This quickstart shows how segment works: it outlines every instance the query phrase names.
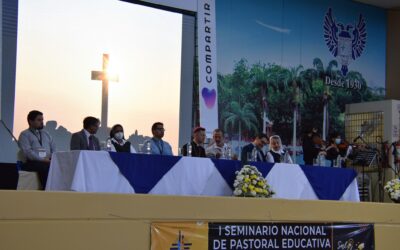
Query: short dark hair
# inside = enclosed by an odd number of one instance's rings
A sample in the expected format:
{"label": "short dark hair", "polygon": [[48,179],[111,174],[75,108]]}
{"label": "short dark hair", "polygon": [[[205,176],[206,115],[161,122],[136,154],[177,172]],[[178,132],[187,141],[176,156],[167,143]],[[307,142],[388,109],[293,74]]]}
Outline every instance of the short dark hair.
{"label": "short dark hair", "polygon": [[116,124],[111,128],[110,133],[110,138],[113,138],[115,134],[115,130],[119,127],[121,127],[123,131],[123,128],[122,125],[118,124]]}
{"label": "short dark hair", "polygon": [[157,126],[162,125],[160,126],[164,126],[164,124],[160,122],[156,122],[152,125],[151,129],[152,131],[156,130]]}
{"label": "short dark hair", "polygon": [[84,117],[83,124],[84,129],[88,129],[89,127],[97,125],[97,124],[101,122],[100,121],[99,119],[91,116],[89,116],[85,118]]}
{"label": "short dark hair", "polygon": [[222,129],[218,128],[216,129],[214,129],[213,133],[222,133],[223,135],[223,133]]}
{"label": "short dark hair", "polygon": [[263,138],[267,138],[265,139],[269,140],[268,136],[264,133],[258,133],[256,136],[256,138],[262,139]]}
{"label": "short dark hair", "polygon": [[200,126],[198,126],[193,129],[193,134],[194,134],[200,131],[205,131],[205,128]]}
{"label": "short dark hair", "polygon": [[43,115],[43,113],[39,111],[35,110],[33,110],[29,112],[27,118],[28,124],[30,120],[31,121],[32,121],[36,119],[38,117],[36,116]]}
{"label": "short dark hair", "polygon": [[307,125],[303,125],[303,129],[302,129],[304,134],[307,134],[312,132],[314,128],[315,129],[319,130],[318,129],[317,126],[316,126],[312,124],[305,124]]}

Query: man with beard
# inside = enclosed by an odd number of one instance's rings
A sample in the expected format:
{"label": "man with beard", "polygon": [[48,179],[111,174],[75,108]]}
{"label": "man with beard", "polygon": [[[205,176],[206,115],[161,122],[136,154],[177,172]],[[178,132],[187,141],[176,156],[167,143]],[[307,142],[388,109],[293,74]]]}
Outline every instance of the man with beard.
{"label": "man with beard", "polygon": [[[184,145],[183,146],[181,151],[183,156],[202,157],[206,157],[204,146],[204,142],[206,138],[205,129],[204,127],[198,126],[193,129],[193,139],[191,142]],[[192,146],[191,147],[191,152],[188,152],[188,145]]]}
{"label": "man with beard", "polygon": [[21,132],[19,137],[18,144],[26,161],[22,166],[22,170],[29,171],[37,172],[38,173],[41,184],[43,190],[45,189],[51,158],[52,153],[56,151],[56,147],[54,142],[50,134],[43,130],[44,125],[43,120],[43,113],[36,110],[34,110],[29,112],[27,119],[29,126],[29,128]]}

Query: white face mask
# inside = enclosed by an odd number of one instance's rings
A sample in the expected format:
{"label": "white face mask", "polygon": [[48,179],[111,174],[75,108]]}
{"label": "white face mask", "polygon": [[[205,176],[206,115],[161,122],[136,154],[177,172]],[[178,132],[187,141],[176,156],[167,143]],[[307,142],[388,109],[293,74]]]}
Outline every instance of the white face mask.
{"label": "white face mask", "polygon": [[124,136],[123,132],[118,132],[114,134],[115,139],[120,140],[122,140]]}
{"label": "white face mask", "polygon": [[338,144],[342,143],[341,142],[341,139],[335,139],[335,143]]}

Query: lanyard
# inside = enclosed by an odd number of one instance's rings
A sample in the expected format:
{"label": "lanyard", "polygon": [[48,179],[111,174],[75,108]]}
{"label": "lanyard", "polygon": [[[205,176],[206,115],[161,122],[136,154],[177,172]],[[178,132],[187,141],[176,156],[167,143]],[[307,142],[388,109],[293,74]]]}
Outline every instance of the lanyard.
{"label": "lanyard", "polygon": [[42,145],[42,139],[41,132],[42,131],[38,130],[39,136],[32,130],[30,130],[35,137],[37,138],[40,145],[41,147]]}

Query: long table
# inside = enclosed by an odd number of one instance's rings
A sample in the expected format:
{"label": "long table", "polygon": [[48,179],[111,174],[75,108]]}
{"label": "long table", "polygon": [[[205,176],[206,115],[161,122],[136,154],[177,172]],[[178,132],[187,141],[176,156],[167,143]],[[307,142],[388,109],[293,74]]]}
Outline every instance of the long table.
{"label": "long table", "polygon": [[[238,161],[191,157],[169,156],[117,153],[102,151],[71,151],[53,153],[46,189],[48,191],[106,192],[119,193],[135,193],[175,195],[231,196],[236,171],[240,170],[242,164]],[[311,167],[294,164],[274,164],[254,162],[250,165],[255,165],[261,172],[275,192],[274,198],[290,199],[359,201],[359,195],[355,170],[323,167]]]}

